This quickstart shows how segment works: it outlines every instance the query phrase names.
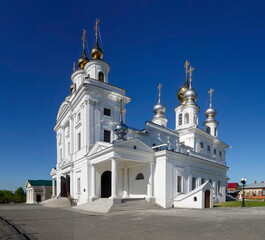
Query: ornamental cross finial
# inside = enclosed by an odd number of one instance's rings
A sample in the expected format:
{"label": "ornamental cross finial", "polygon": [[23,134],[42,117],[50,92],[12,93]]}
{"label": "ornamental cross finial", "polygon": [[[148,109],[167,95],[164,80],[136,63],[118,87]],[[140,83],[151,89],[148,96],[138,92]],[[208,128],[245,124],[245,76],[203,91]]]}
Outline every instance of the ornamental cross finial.
{"label": "ornamental cross finial", "polygon": [[123,99],[120,99],[120,116],[122,120],[122,114],[123,110],[122,109],[122,105]]}
{"label": "ornamental cross finial", "polygon": [[187,59],[184,65],[186,76],[186,81],[188,81],[188,75],[189,69],[188,69],[190,64]]}
{"label": "ornamental cross finial", "polygon": [[72,69],[74,73],[76,70],[76,64],[77,63],[73,62],[73,66]]}
{"label": "ornamental cross finial", "polygon": [[94,28],[95,32],[95,36],[98,37],[99,24],[100,20],[96,18],[96,22]]}
{"label": "ornamental cross finial", "polygon": [[211,88],[208,92],[210,96],[210,103],[212,103],[212,96],[214,91],[215,90]]}
{"label": "ornamental cross finial", "polygon": [[84,28],[83,30],[82,39],[81,37],[82,43],[83,51],[84,53],[85,48],[86,34],[87,32]]}
{"label": "ornamental cross finial", "polygon": [[192,82],[192,72],[196,69],[190,66],[189,68],[190,80],[190,85]]}
{"label": "ornamental cross finial", "polygon": [[158,103],[162,102],[161,101],[161,89],[163,85],[159,83],[158,88],[157,86],[158,90]]}

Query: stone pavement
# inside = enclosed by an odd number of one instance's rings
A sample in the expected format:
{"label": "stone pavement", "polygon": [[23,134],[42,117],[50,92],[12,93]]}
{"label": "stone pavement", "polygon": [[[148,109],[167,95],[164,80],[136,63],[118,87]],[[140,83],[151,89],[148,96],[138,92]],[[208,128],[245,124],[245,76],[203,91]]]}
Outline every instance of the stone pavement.
{"label": "stone pavement", "polygon": [[[246,240],[261,240],[265,239],[265,208],[261,207],[255,208],[216,208],[203,210],[187,209],[180,209],[154,210],[154,209],[106,214],[98,214],[81,210],[52,208],[49,208],[38,205],[0,205],[0,239],[34,239],[45,240],[54,239],[58,240],[63,239],[83,239],[95,240],[100,239],[113,239],[117,240],[122,239],[136,239],[169,240],[173,239],[182,240],[206,240],[211,239],[220,240],[235,239]],[[18,231],[7,224],[11,223]]]}

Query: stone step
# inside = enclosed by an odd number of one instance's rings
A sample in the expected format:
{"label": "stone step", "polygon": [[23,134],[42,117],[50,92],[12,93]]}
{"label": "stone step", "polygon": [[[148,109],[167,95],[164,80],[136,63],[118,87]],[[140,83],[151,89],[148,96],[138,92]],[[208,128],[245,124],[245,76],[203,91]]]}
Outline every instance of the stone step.
{"label": "stone step", "polygon": [[64,208],[69,208],[71,207],[71,203],[69,199],[65,197],[61,197],[59,198],[55,198],[51,199],[48,201],[43,202],[43,206],[47,207]]}

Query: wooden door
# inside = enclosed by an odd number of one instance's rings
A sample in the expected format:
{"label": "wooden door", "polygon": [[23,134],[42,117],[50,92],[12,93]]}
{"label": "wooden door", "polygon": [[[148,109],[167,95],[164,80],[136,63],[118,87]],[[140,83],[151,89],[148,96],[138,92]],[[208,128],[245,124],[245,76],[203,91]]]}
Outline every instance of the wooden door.
{"label": "wooden door", "polygon": [[206,190],[205,193],[205,208],[210,208],[210,190]]}

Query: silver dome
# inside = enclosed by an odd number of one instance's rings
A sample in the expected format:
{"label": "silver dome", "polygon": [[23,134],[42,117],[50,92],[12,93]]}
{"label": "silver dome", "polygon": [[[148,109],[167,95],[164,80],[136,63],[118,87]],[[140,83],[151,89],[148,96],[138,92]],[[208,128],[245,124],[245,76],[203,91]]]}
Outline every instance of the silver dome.
{"label": "silver dome", "polygon": [[197,94],[193,88],[191,88],[187,90],[184,94],[185,95],[183,95],[185,100],[192,99],[192,100],[196,100],[198,96],[197,95]]}
{"label": "silver dome", "polygon": [[214,118],[216,116],[217,112],[213,107],[209,107],[205,112],[205,116],[208,117],[210,115],[212,115]]}
{"label": "silver dome", "polygon": [[120,140],[124,139],[126,134],[128,133],[128,128],[126,124],[125,125],[121,119],[120,123],[118,123],[115,127],[114,132],[118,137],[119,141]]}
{"label": "silver dome", "polygon": [[166,110],[166,107],[160,103],[159,103],[155,105],[153,109],[155,114],[164,114]]}

